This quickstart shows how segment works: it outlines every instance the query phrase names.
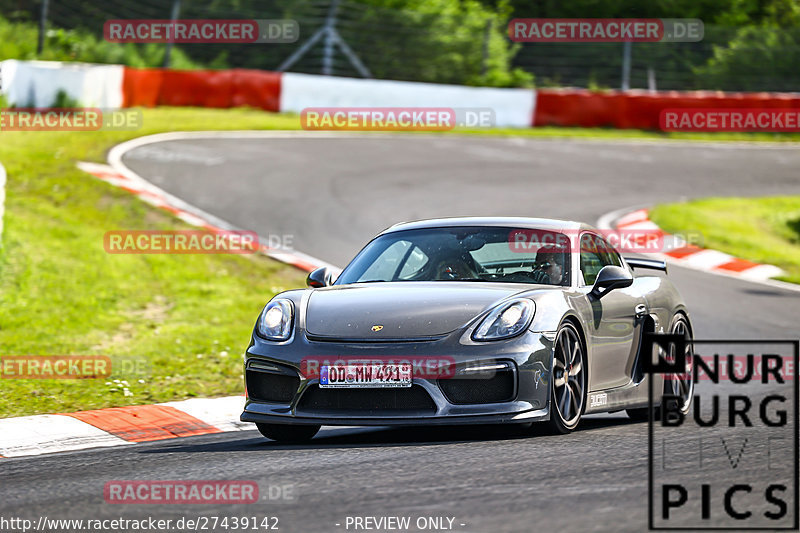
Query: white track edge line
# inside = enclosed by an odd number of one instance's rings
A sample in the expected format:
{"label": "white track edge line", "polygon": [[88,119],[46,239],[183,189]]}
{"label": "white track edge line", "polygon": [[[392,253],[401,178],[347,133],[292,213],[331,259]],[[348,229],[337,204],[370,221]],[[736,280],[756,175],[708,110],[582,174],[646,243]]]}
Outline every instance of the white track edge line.
{"label": "white track edge line", "polygon": [[640,144],[688,147],[696,146],[735,149],[748,148],[790,150],[797,150],[800,142],[742,141],[690,141],[679,139],[668,139],[626,138],[609,139],[604,137],[580,136],[544,136],[540,137],[510,134],[497,135],[454,132],[435,133],[399,132],[320,131],[304,130],[275,130],[184,131],[178,131],[153,134],[126,141],[119,146],[142,139],[155,139],[142,144],[172,140],[180,140],[194,138],[288,138],[297,137],[320,138],[401,138],[406,139],[418,137],[425,138],[445,138],[449,137],[493,139],[518,139],[536,141],[618,145],[633,145]]}

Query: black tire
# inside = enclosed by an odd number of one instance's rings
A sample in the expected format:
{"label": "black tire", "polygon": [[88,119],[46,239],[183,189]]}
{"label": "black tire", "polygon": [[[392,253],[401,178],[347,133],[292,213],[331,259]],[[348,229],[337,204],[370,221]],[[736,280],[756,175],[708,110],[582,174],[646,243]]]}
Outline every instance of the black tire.
{"label": "black tire", "polygon": [[[691,327],[686,316],[679,313],[673,319],[670,329],[671,333],[676,334],[683,334],[686,339],[686,345],[685,356],[686,364],[684,374],[674,374],[665,376],[664,388],[664,394],[674,395],[681,398],[681,402],[679,406],[680,412],[684,415],[688,414],[690,410],[694,392],[693,369],[693,363],[694,353],[692,340],[693,340]],[[674,349],[671,349],[667,356],[667,360],[672,360],[675,356]]]}
{"label": "black tire", "polygon": [[577,427],[586,408],[587,390],[587,363],[585,349],[578,331],[574,324],[566,321],[557,332],[554,344],[553,368],[550,383],[550,413],[549,428],[552,433],[561,434],[568,434]]}
{"label": "black tire", "polygon": [[295,443],[306,442],[312,439],[320,429],[321,425],[296,425],[276,424],[256,423],[257,428],[264,437],[280,442]]}
{"label": "black tire", "polygon": [[[681,397],[682,401],[679,408],[682,414],[687,415],[690,409],[694,391],[693,372],[693,350],[691,325],[685,315],[678,313],[673,318],[670,328],[670,333],[683,333],[687,339],[686,348],[686,373],[682,376],[678,374],[671,374],[665,375],[663,387],[663,394],[676,395]],[[649,420],[649,407],[627,409],[626,412],[631,419],[640,422],[645,422]],[[655,406],[653,415],[654,421],[661,417],[660,408]],[[675,353],[668,353],[667,358],[673,358]]]}

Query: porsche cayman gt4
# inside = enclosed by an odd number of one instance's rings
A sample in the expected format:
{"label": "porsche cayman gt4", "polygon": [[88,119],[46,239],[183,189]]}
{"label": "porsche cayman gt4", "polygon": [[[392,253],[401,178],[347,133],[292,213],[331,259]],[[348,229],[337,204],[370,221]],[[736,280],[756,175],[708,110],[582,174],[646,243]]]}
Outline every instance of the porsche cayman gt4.
{"label": "porsche cayman gt4", "polygon": [[648,417],[648,380],[653,378],[655,389],[680,398],[682,411],[688,411],[693,392],[690,371],[675,376],[644,373],[642,361],[660,356],[642,348],[644,332],[681,334],[691,341],[692,327],[683,299],[666,276],[666,264],[653,259],[623,258],[604,233],[583,223],[544,219],[471,217],[419,221],[395,225],[372,239],[340,274],[324,267],[308,274],[308,288],[281,292],[269,301],[257,319],[245,357],[246,404],[240,420],[255,423],[263,436],[280,441],[299,441],[312,438],[322,425],[392,425],[544,423],[557,434],[575,430],[584,414],[626,410],[633,419]]}

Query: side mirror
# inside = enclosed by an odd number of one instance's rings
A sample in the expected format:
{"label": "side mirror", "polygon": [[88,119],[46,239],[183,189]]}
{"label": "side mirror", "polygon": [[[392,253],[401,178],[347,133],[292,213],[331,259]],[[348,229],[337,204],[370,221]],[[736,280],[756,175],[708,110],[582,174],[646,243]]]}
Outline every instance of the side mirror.
{"label": "side mirror", "polygon": [[633,282],[633,278],[630,272],[622,267],[611,265],[607,265],[601,269],[598,274],[590,294],[598,300],[614,289],[622,288],[631,286]]}
{"label": "side mirror", "polygon": [[317,288],[328,286],[332,284],[332,273],[328,267],[320,267],[309,273],[306,282],[308,287]]}

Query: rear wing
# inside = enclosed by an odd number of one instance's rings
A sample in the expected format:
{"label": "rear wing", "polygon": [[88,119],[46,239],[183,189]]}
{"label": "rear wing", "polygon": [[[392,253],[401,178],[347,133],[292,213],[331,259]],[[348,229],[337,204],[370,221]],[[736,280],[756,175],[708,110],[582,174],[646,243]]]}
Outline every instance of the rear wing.
{"label": "rear wing", "polygon": [[667,273],[667,265],[665,261],[660,260],[637,258],[630,258],[626,257],[625,260],[628,265],[634,269],[642,268],[647,269],[659,270]]}

